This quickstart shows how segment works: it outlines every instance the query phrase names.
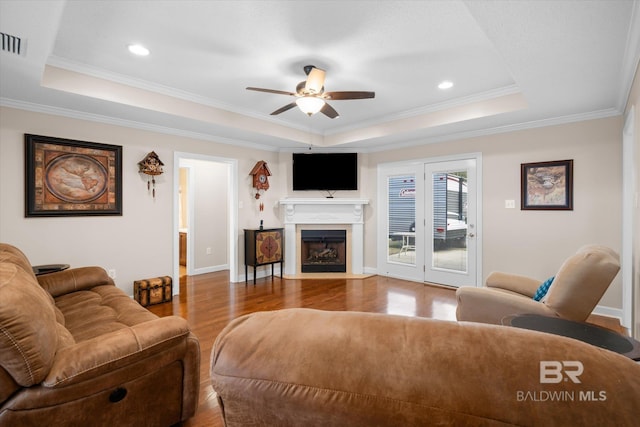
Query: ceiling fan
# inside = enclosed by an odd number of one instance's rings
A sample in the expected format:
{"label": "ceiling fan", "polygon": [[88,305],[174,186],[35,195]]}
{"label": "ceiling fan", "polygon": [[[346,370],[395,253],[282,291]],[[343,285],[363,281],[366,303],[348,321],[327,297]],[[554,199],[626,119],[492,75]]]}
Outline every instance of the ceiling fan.
{"label": "ceiling fan", "polygon": [[297,106],[305,113],[310,116],[318,112],[320,112],[332,119],[339,117],[338,112],[325,101],[330,100],[348,100],[374,98],[376,92],[364,91],[340,91],[324,92],[325,71],[312,65],[307,65],[303,67],[307,79],[296,86],[296,93],[284,91],[252,87],[247,87],[248,90],[293,96],[298,99],[272,112],[271,115],[277,115]]}

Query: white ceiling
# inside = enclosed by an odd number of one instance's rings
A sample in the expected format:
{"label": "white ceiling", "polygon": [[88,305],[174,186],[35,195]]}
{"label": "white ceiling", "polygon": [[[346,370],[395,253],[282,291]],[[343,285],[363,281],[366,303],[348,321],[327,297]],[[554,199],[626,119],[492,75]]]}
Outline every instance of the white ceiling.
{"label": "white ceiling", "polygon": [[[23,39],[22,55],[0,52],[0,101],[2,105],[196,137],[219,142],[277,150],[296,149],[310,145],[357,151],[378,150],[510,130],[622,114],[640,53],[640,14],[636,0],[414,1],[24,1],[0,0],[0,31]],[[325,85],[327,91],[357,90],[375,91],[375,99],[330,101],[341,117],[333,120],[319,113],[309,118],[296,108],[273,117],[268,114],[294,100],[288,96],[244,90],[247,85],[295,92],[295,85],[306,77],[302,68],[308,63],[327,70]],[[152,51],[148,57],[135,57],[127,51],[127,44],[142,43]],[[445,91],[436,88],[442,80],[451,80],[456,86]]]}

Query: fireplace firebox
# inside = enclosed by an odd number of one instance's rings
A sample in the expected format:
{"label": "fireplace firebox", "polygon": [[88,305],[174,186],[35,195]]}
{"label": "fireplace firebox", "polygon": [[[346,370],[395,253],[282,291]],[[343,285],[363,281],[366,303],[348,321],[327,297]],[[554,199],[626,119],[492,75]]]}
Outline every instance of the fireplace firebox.
{"label": "fireplace firebox", "polygon": [[347,261],[346,258],[346,230],[301,230],[301,273],[318,272],[346,272]]}

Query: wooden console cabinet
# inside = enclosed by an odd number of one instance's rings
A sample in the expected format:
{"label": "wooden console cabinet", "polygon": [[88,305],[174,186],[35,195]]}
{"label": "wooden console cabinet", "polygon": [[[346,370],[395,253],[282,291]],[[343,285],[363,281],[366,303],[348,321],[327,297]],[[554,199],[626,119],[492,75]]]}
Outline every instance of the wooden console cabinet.
{"label": "wooden console cabinet", "polygon": [[283,228],[274,228],[266,229],[261,230],[257,229],[244,229],[245,241],[245,250],[244,254],[245,260],[245,282],[248,281],[248,266],[253,266],[253,283],[256,284],[256,270],[258,266],[267,265],[271,264],[271,275],[274,276],[274,264],[280,263],[280,277],[282,277],[283,265],[283,257],[284,253],[283,248]]}

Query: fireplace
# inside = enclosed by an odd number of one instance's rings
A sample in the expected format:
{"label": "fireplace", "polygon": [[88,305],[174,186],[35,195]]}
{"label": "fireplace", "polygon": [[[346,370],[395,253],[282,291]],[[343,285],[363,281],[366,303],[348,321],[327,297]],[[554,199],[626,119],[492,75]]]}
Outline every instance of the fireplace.
{"label": "fireplace", "polygon": [[343,273],[347,271],[346,250],[346,230],[317,230],[301,230],[301,273],[320,272],[341,272]]}
{"label": "fireplace", "polygon": [[345,248],[346,273],[334,273],[338,275],[364,275],[364,208],[368,203],[367,199],[343,198],[286,198],[279,201],[280,205],[283,209],[284,225],[285,225],[284,262],[285,275],[292,277],[314,276],[310,273],[302,274],[301,240],[301,231],[306,230],[344,230],[347,236]]}

